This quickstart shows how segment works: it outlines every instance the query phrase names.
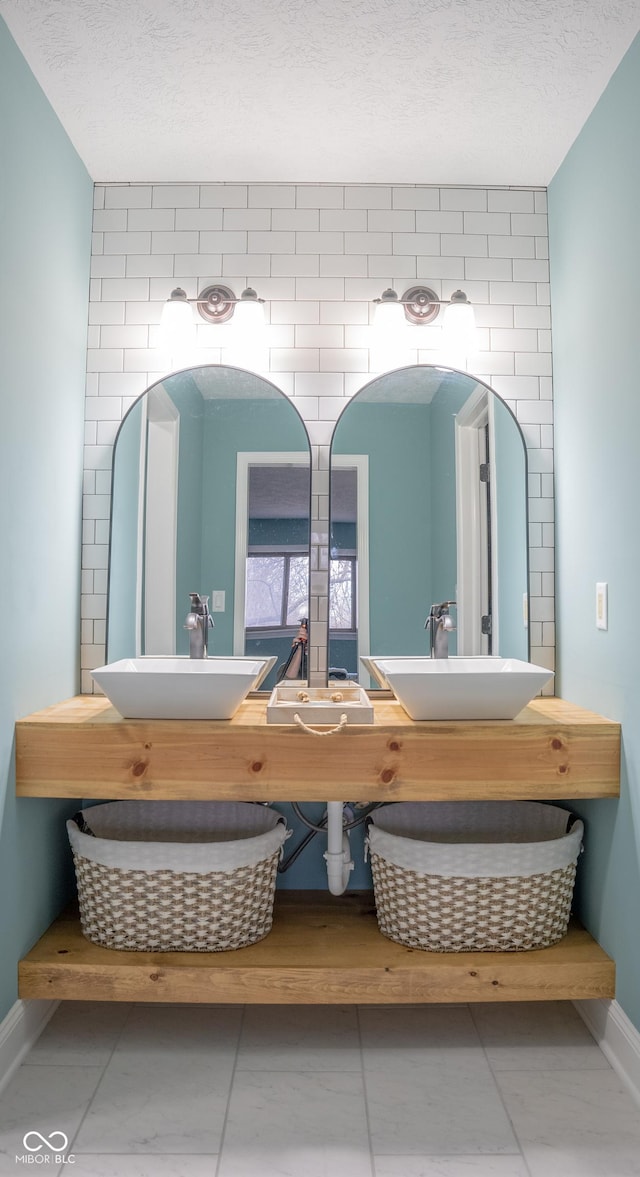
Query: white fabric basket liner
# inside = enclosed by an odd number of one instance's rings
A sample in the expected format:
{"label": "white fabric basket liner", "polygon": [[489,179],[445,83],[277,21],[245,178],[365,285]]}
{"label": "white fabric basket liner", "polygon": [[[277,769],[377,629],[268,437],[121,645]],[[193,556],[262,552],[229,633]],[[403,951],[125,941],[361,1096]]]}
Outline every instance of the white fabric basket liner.
{"label": "white fabric basket liner", "polygon": [[74,820],[67,821],[68,836],[74,853],[101,865],[128,870],[149,871],[169,870],[182,873],[230,872],[241,866],[255,866],[280,850],[289,834],[283,817],[273,810],[253,803],[232,802],[154,801],[118,801],[96,806],[81,811],[83,818],[95,836],[82,832]]}
{"label": "white fabric basket liner", "polygon": [[536,802],[446,802],[398,803],[386,806],[372,814],[367,843],[371,851],[392,864],[421,874],[451,877],[528,877],[561,869],[576,861],[582,847],[583,823],[578,819],[566,833],[571,813],[559,807]]}

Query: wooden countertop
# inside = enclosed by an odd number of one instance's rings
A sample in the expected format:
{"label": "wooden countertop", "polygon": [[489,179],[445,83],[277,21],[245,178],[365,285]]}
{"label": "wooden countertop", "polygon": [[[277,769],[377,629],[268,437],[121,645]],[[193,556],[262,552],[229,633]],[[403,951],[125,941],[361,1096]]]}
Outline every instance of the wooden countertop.
{"label": "wooden countertop", "polygon": [[336,735],[318,739],[294,727],[266,724],[266,696],[249,697],[230,721],[124,720],[103,696],[78,696],[27,717],[16,724],[16,771],[18,795],[55,797],[181,799],[309,800],[528,799],[566,799],[619,796],[620,725],[558,698],[537,698],[512,721],[411,721],[394,698],[374,698],[374,724],[349,726]]}

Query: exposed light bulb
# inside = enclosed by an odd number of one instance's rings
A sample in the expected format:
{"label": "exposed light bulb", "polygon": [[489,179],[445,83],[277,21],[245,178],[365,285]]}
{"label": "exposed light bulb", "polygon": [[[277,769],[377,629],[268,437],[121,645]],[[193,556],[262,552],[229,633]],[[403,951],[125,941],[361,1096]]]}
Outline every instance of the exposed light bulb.
{"label": "exposed light bulb", "polygon": [[476,348],[475,331],[475,313],[472,305],[463,291],[457,290],[452,294],[450,302],[445,310],[443,328],[443,351],[447,357],[463,364],[466,358],[475,352]]}
{"label": "exposed light bulb", "polygon": [[243,342],[251,348],[265,346],[266,332],[264,310],[264,303],[251,288],[247,288],[235,305],[234,318],[234,333],[239,341]]}
{"label": "exposed light bulb", "polygon": [[267,332],[264,313],[264,303],[252,288],[247,288],[235,304],[233,318],[229,326],[229,336],[225,347],[226,359],[230,362],[255,371],[268,369]]}
{"label": "exposed light bulb", "polygon": [[406,354],[410,346],[408,336],[408,328],[403,304],[393,289],[384,290],[382,297],[376,304],[371,340],[372,363],[375,369],[381,371],[400,366],[406,362]]}
{"label": "exposed light bulb", "polygon": [[184,290],[178,287],[173,292],[164,305],[160,322],[160,350],[167,358],[169,364],[179,364],[183,361],[190,361],[196,348],[196,330],[192,307]]}
{"label": "exposed light bulb", "polygon": [[382,297],[376,304],[374,319],[374,324],[376,340],[380,345],[387,346],[403,342],[403,338],[406,333],[406,322],[403,304],[399,301],[397,293],[392,288],[384,291]]}

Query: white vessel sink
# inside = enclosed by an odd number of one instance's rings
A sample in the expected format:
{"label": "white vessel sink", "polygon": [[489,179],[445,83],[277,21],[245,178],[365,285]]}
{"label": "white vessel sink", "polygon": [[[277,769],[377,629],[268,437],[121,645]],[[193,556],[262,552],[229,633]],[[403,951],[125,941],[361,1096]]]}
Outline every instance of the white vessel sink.
{"label": "white vessel sink", "polygon": [[212,657],[205,659],[177,657],[145,657],[120,660],[92,671],[92,677],[116,709],[124,718],[157,719],[230,719],[250,691],[257,689],[277,660],[275,656],[266,658]]}
{"label": "white vessel sink", "polygon": [[370,657],[360,659],[380,685],[389,687],[412,720],[487,719],[513,719],[535,696],[554,674],[548,669],[515,659],[482,656],[478,657],[450,657],[446,659],[434,659],[422,657]]}

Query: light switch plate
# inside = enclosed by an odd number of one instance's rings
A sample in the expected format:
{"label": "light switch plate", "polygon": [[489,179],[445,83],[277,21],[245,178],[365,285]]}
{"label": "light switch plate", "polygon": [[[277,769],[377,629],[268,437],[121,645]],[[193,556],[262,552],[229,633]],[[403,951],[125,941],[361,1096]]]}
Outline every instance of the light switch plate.
{"label": "light switch plate", "polygon": [[211,612],[225,612],[225,590],[212,590],[211,597]]}
{"label": "light switch plate", "polygon": [[605,582],[596,582],[596,628],[603,630],[608,630],[608,584]]}

